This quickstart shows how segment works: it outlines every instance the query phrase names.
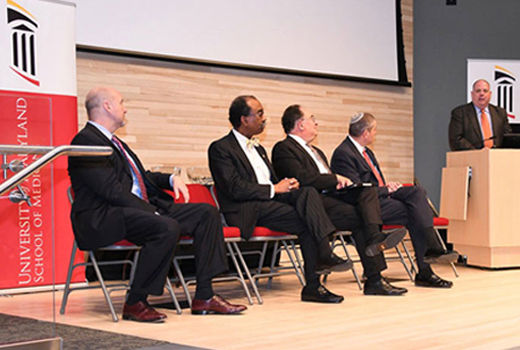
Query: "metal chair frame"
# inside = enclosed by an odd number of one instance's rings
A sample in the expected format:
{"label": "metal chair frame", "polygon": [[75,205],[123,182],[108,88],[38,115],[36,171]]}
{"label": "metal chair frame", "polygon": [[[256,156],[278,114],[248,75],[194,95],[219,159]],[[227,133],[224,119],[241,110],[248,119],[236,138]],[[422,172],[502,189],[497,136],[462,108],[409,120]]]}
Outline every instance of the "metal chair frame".
{"label": "metal chair frame", "polygon": [[[245,281],[245,279],[238,263],[233,248],[232,244],[242,241],[240,237],[224,238],[226,248],[235,268],[237,271],[237,276],[230,275],[229,276],[213,278],[213,282],[236,280],[241,284],[250,305],[253,305],[253,301],[249,290]],[[174,256],[173,265],[179,281],[184,291],[188,304],[191,306],[192,299],[188,287],[188,285],[197,283],[194,277],[189,279],[185,278],[180,267],[179,260],[194,259],[194,255],[183,255],[181,256]],[[178,245],[193,245],[193,239],[181,239]],[[168,282],[172,282],[169,279]]]}
{"label": "metal chair frame", "polygon": [[[83,251],[88,253],[90,260],[75,264],[74,263],[75,258],[78,247],[76,240],[74,239],[73,244],[62,301],[60,309],[60,314],[64,315],[69,295],[72,291],[90,289],[101,288],[110,311],[113,321],[118,322],[119,318],[116,313],[110,295],[114,291],[129,290],[134,277],[140,251],[140,247],[136,245],[122,245],[116,244],[94,250]],[[131,266],[130,274],[128,283],[121,282],[106,284],[99,266],[122,265],[127,264]],[[92,266],[98,279],[100,286],[94,285],[71,287],[70,285],[74,269],[81,266]],[[97,262],[94,251],[136,251],[133,260],[125,259],[121,260]],[[169,280],[166,280],[166,287],[174,304],[177,313],[181,315],[182,311]],[[67,194],[71,205],[73,201],[73,195],[71,187],[68,187]]]}

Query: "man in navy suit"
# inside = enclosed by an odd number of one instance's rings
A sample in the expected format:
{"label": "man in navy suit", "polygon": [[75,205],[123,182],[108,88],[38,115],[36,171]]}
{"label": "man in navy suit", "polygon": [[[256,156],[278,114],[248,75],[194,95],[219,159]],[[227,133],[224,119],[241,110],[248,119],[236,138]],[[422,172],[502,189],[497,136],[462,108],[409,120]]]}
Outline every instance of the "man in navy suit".
{"label": "man in navy suit", "polygon": [[89,122],[72,140],[72,145],[110,146],[113,150],[112,155],[100,157],[69,157],[68,169],[75,197],[71,212],[71,219],[75,238],[80,249],[91,250],[103,247],[125,239],[142,247],[134,279],[123,308],[123,319],[144,322],[163,322],[167,315],[157,311],[147,303],[148,295],[161,295],[177,242],[182,233],[193,237],[194,245],[197,285],[192,307],[192,314],[218,313],[223,314],[239,313],[245,310],[245,306],[231,304],[213,293],[211,278],[227,270],[227,260],[220,217],[216,208],[206,204],[176,204],[164,189],[173,190],[177,197],[181,191],[187,203],[189,196],[188,190],[181,178],[167,174],[146,171],[136,154],[113,133],[125,124],[126,109],[119,91],[111,88],[103,87],[92,89],[85,98]]}
{"label": "man in navy suit", "polygon": [[239,227],[243,238],[250,239],[255,226],[262,226],[274,230],[298,235],[305,264],[306,285],[301,292],[301,301],[328,303],[341,303],[344,298],[329,291],[319,281],[320,274],[335,271],[346,271],[352,267],[352,261],[342,259],[331,252],[329,237],[335,230],[324,209],[317,191],[313,188],[300,186],[297,179],[291,178],[278,179],[264,149],[254,136],[262,133],[266,124],[266,118],[262,104],[253,96],[238,96],[232,103],[229,109],[229,120],[234,128],[226,136],[212,143],[209,149],[209,165],[218,195],[221,210],[228,224]]}
{"label": "man in navy suit", "polygon": [[502,147],[504,134],[513,132],[508,121],[507,112],[502,108],[489,104],[492,95],[489,83],[483,79],[479,79],[473,84],[471,94],[472,102],[455,108],[452,112],[449,127],[449,137],[450,147],[452,151],[466,150],[497,147]]}
{"label": "man in navy suit", "polygon": [[355,181],[373,183],[377,188],[381,205],[381,214],[383,223],[391,225],[405,225],[410,234],[416,255],[419,271],[415,279],[415,285],[424,287],[445,288],[452,288],[452,282],[444,280],[435,274],[431,268],[430,263],[439,262],[450,262],[457,258],[457,254],[453,252],[448,252],[443,249],[433,228],[433,214],[426,197],[426,192],[421,186],[403,186],[398,182],[386,182],[384,176],[374,153],[367,146],[373,143],[377,130],[377,123],[375,117],[369,113],[359,113],[351,119],[349,127],[349,135],[334,151],[331,162],[332,171],[348,177]]}
{"label": "man in navy suit", "polygon": [[[318,148],[311,144],[318,135],[318,123],[314,116],[298,104],[287,107],[281,119],[283,128],[288,137],[274,145],[272,158],[275,171],[281,177],[296,177],[302,186],[311,186],[321,193],[321,198],[326,211],[336,228],[342,231],[353,231],[357,250],[367,278],[364,287],[364,295],[400,295],[405,293],[406,289],[393,286],[386,279],[381,276],[381,271],[387,268],[385,258],[381,251],[375,250],[372,255],[367,255],[366,249],[373,242],[377,241],[392,240],[393,244],[388,244],[387,248],[393,247],[400,242],[407,232],[402,228],[385,236],[380,230],[380,225],[370,226],[372,218],[376,224],[382,222],[380,216],[372,217],[364,212],[375,206],[379,207],[379,200],[372,199],[372,203],[365,203],[366,192],[372,192],[377,199],[377,193],[375,187],[342,188],[341,184],[350,180],[341,175],[331,172],[325,154]],[[353,216],[357,216],[358,220],[348,220]]]}

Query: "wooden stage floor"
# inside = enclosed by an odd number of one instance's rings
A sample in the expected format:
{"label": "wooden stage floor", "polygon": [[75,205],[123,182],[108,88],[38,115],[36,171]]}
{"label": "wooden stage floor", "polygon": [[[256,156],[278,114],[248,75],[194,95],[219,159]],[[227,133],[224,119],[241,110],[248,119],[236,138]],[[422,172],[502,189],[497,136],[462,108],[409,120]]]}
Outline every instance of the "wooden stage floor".
{"label": "wooden stage floor", "polygon": [[[181,316],[167,309],[168,318],[165,324],[144,324],[127,321],[113,323],[100,290],[77,291],[71,294],[65,316],[58,313],[62,291],[56,293],[56,322],[210,349],[436,349],[512,349],[520,346],[520,269],[491,271],[459,266],[460,278],[455,278],[449,266],[435,266],[436,273],[455,282],[454,289],[440,290],[414,287],[398,262],[391,262],[385,274],[399,286],[409,288],[408,294],[401,297],[364,296],[358,289],[350,273],[332,274],[327,284],[330,289],[345,296],[345,301],[338,306],[299,302],[300,285],[294,276],[276,277],[271,290],[266,290],[264,280],[260,285],[265,304],[251,306],[245,314],[238,316],[193,316],[186,309]],[[53,292],[41,292],[0,297],[0,313],[52,321]],[[237,283],[216,284],[217,292],[235,302],[247,303]],[[123,292],[116,292],[114,298],[117,311],[122,310]],[[168,302],[167,294],[151,302]],[[176,288],[177,295],[181,296],[181,290]]]}

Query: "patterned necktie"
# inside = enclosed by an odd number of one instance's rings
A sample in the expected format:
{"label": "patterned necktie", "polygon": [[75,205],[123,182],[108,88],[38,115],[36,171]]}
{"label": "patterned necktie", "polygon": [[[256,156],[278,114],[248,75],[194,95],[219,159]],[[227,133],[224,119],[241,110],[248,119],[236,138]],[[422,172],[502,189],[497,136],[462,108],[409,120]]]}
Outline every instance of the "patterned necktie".
{"label": "patterned necktie", "polygon": [[251,137],[253,138],[247,140],[246,142],[246,146],[251,149],[254,147],[258,147],[260,145],[259,140],[259,139],[255,137]]}
{"label": "patterned necktie", "polygon": [[375,167],[365,149],[363,152],[363,155],[366,162],[367,162],[376,178],[378,180],[378,184],[380,187],[384,187],[385,185],[383,180],[379,172]]}
{"label": "patterned necktie", "polygon": [[484,143],[484,147],[487,148],[492,148],[493,146],[493,140],[489,139],[492,137],[491,128],[484,108],[481,111],[481,122],[483,133]]}
{"label": "patterned necktie", "polygon": [[141,173],[137,168],[133,161],[130,158],[130,157],[126,151],[122,144],[117,138],[118,137],[113,136],[112,141],[114,142],[125,158],[137,180],[139,188],[141,193],[142,199],[148,202],[148,198],[145,184]]}
{"label": "patterned necktie", "polygon": [[319,163],[321,163],[327,171],[328,175],[332,173],[329,167],[325,161],[321,156],[317,150],[308,143],[307,144],[307,145],[312,151]]}

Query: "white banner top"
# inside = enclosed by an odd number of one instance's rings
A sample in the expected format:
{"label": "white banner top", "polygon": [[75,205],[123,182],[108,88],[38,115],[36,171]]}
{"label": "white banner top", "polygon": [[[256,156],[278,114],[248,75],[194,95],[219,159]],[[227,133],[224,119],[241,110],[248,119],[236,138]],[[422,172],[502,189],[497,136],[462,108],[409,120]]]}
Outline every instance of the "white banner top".
{"label": "white banner top", "polygon": [[0,59],[0,90],[19,91],[76,96],[75,59],[75,4],[68,1],[0,0]]}
{"label": "white banner top", "polygon": [[520,88],[517,84],[517,81],[520,77],[520,61],[516,60],[492,59],[468,59],[467,62],[468,77],[467,84],[468,101],[471,101],[471,92],[473,83],[479,79],[484,79],[489,82],[492,93],[490,103],[504,108],[507,112],[510,123],[520,123]]}

